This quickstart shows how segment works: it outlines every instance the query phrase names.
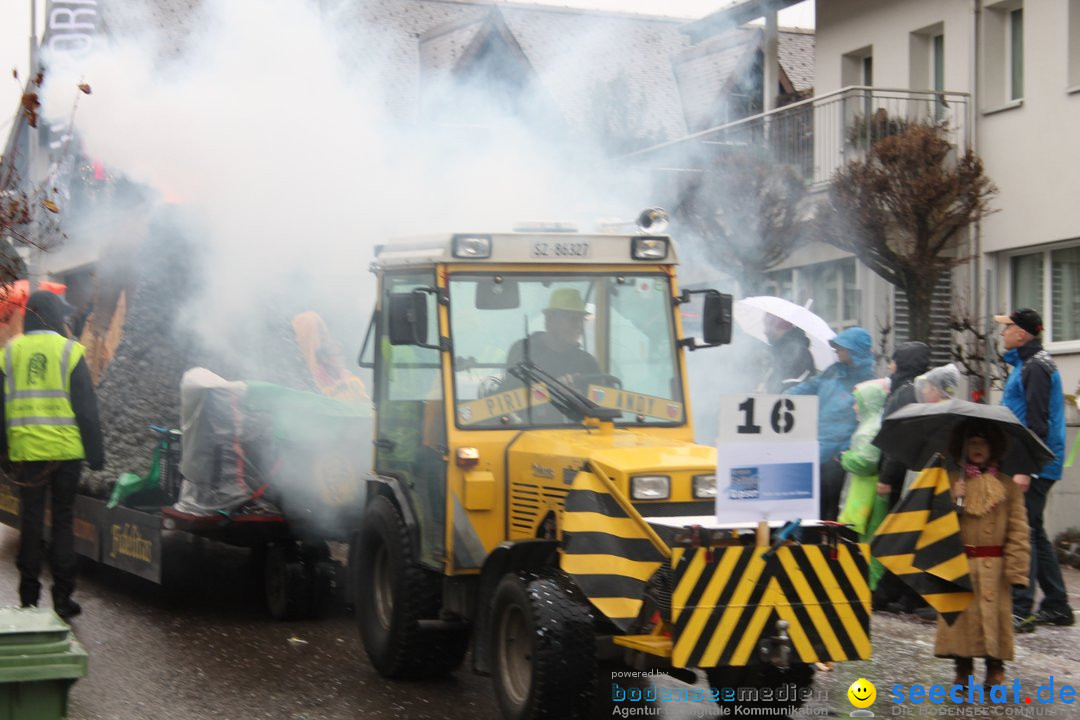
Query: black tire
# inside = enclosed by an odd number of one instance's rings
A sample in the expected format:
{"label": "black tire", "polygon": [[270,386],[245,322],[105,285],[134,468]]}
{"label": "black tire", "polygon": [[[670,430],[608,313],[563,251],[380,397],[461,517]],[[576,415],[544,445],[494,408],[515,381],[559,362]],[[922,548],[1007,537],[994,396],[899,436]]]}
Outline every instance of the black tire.
{"label": "black tire", "polygon": [[590,712],[595,681],[595,643],[592,614],[587,604],[575,596],[568,583],[560,575],[519,572],[506,575],[496,588],[492,605],[491,652],[495,693],[503,717],[509,720],[527,720],[585,718]]}
{"label": "black tire", "polygon": [[419,566],[408,531],[396,508],[385,496],[378,496],[369,504],[352,552],[350,566],[354,567],[355,613],[360,635],[371,663],[381,675],[392,678],[442,677],[461,666],[467,648],[468,634],[466,629],[422,628],[420,620],[436,619],[441,603],[441,578]]}
{"label": "black tire", "polygon": [[306,617],[309,612],[309,584],[305,575],[304,568],[293,546],[287,543],[273,543],[267,547],[263,556],[263,581],[264,595],[267,609],[272,618],[278,621],[294,620]]}
{"label": "black tire", "polygon": [[745,710],[741,708],[766,708],[778,711],[785,708],[800,708],[804,703],[802,698],[803,692],[813,684],[814,670],[812,665],[801,663],[782,670],[772,665],[760,664],[742,667],[707,668],[706,673],[710,686],[718,689],[731,688],[745,688],[778,690],[784,686],[794,684],[796,697],[792,699],[766,701],[759,699],[739,701],[737,696],[734,701],[725,701],[722,697],[717,704],[737,715]]}

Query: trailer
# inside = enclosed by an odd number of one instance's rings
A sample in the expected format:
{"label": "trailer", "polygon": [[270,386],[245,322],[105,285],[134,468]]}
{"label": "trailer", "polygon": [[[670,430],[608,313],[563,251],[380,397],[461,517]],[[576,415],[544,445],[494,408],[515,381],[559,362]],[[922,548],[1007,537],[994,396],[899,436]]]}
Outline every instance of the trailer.
{"label": "trailer", "polygon": [[[150,430],[155,447],[151,469],[123,494],[115,493],[112,501],[79,491],[74,508],[75,552],[86,558],[161,585],[171,560],[165,548],[169,534],[181,534],[251,550],[270,615],[279,620],[316,616],[336,582],[337,568],[329,552],[329,543],[346,542],[364,502],[365,470],[370,464],[371,409],[266,383],[206,383],[207,374],[189,372],[182,387],[185,432],[153,425]],[[0,476],[0,523],[19,529],[19,492],[12,478]],[[46,515],[46,540],[50,530],[50,517]]]}

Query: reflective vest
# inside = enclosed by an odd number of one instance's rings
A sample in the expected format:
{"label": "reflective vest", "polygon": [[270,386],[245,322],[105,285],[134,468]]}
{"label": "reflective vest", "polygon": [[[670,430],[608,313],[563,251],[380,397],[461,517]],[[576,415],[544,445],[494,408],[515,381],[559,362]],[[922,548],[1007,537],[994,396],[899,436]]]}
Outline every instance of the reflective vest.
{"label": "reflective vest", "polygon": [[81,436],[70,399],[71,377],[74,368],[85,353],[83,346],[54,332],[45,331],[26,334],[9,342],[4,351],[4,394],[6,429],[10,459],[15,462],[28,461],[83,459],[85,455]]}

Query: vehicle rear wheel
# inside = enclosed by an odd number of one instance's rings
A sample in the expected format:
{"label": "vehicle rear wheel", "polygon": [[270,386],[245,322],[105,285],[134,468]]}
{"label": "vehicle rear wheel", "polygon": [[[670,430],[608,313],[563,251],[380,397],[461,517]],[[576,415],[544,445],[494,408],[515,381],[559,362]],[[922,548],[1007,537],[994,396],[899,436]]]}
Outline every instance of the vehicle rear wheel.
{"label": "vehicle rear wheel", "polygon": [[385,496],[373,498],[366,512],[351,553],[350,566],[354,571],[355,608],[358,627],[366,651],[376,671],[387,677],[395,678],[444,676],[459,667],[467,650],[468,634],[466,628],[422,627],[422,621],[437,619],[441,598],[441,578],[417,564],[408,531],[396,508]]}
{"label": "vehicle rear wheel", "polygon": [[[744,711],[740,708],[766,708],[778,711],[799,708],[804,704],[804,691],[812,686],[814,674],[813,665],[800,663],[783,670],[770,664],[758,664],[742,667],[728,667],[707,669],[706,674],[711,687],[720,690],[721,696],[718,705],[736,714]],[[763,700],[760,695],[756,698],[744,697],[740,700],[739,689],[771,690],[772,700]],[[735,698],[729,702],[723,699],[723,689],[735,689]]]}
{"label": "vehicle rear wheel", "polygon": [[495,694],[503,716],[509,720],[529,720],[586,717],[590,710],[594,684],[595,651],[592,613],[585,602],[576,598],[565,580],[560,575],[519,572],[506,575],[496,589],[492,606],[492,651]]}
{"label": "vehicle rear wheel", "polygon": [[297,619],[305,616],[308,611],[308,584],[306,580],[303,565],[298,557],[294,547],[286,543],[274,543],[269,545],[261,555],[263,562],[263,583],[266,606],[272,618],[279,621]]}

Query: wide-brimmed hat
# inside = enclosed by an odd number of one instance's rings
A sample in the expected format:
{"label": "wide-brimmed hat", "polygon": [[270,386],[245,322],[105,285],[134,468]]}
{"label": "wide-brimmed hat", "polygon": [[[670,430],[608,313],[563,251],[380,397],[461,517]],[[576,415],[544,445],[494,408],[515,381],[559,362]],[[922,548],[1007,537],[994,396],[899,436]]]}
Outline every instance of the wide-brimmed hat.
{"label": "wide-brimmed hat", "polygon": [[557,288],[552,292],[547,307],[542,310],[546,313],[552,311],[562,311],[578,313],[584,315],[588,314],[584,300],[578,290],[574,288]]}

